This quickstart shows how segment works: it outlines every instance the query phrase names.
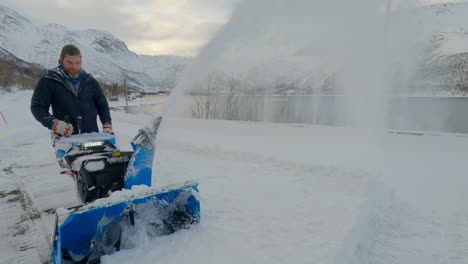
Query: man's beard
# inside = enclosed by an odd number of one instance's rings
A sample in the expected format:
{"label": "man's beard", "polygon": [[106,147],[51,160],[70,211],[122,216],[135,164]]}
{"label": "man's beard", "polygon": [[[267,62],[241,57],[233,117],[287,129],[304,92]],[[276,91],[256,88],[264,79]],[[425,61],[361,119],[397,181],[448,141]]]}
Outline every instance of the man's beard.
{"label": "man's beard", "polygon": [[81,69],[76,71],[72,71],[70,70],[64,69],[65,73],[69,75],[69,76],[73,78],[77,78],[79,75],[81,71]]}

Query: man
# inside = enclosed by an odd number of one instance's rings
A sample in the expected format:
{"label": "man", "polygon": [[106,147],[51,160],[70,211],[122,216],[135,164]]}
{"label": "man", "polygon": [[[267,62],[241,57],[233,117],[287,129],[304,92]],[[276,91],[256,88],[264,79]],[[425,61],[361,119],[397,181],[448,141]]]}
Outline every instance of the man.
{"label": "man", "polygon": [[[66,45],[62,49],[58,63],[58,67],[48,71],[46,75],[40,79],[37,84],[31,100],[31,111],[35,118],[44,126],[50,129],[52,132],[61,136],[68,136],[73,134],[84,133],[99,132],[97,121],[98,114],[102,125],[102,131],[108,133],[113,133],[112,128],[112,123],[108,103],[98,82],[89,74],[85,72],[82,68],[81,52],[75,45]],[[48,112],[51,105],[52,107],[52,115]]]}

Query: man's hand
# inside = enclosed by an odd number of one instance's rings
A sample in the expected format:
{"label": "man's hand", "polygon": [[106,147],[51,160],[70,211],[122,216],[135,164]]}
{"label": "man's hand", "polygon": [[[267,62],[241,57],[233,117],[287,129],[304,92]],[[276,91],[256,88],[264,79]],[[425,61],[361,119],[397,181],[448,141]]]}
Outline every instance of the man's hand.
{"label": "man's hand", "polygon": [[110,124],[104,124],[102,128],[102,132],[105,133],[114,134],[113,132],[112,125]]}
{"label": "man's hand", "polygon": [[72,125],[60,120],[56,120],[52,126],[52,128],[51,130],[56,134],[63,136],[70,136],[73,132],[73,127]]}

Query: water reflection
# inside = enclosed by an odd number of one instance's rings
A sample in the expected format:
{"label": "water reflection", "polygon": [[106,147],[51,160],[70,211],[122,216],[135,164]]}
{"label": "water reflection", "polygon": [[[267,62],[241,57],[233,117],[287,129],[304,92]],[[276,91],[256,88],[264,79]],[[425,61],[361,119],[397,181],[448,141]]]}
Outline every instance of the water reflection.
{"label": "water reflection", "polygon": [[[344,96],[218,96],[213,97],[202,96],[187,96],[178,102],[177,107],[173,112],[177,117],[234,120],[282,123],[309,124],[340,126],[344,125],[345,121],[338,110]],[[386,117],[381,117],[387,119],[388,129],[396,130],[426,131],[468,134],[468,98],[464,97],[391,97],[389,105],[389,110]],[[155,114],[161,111],[163,104],[156,105],[130,106],[129,113],[138,113]]]}

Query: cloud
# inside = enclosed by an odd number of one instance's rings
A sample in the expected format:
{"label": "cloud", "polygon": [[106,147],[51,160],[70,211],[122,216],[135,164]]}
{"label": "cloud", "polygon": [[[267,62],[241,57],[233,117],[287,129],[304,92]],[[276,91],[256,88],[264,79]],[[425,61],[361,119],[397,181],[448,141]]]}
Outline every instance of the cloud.
{"label": "cloud", "polygon": [[[98,29],[107,31],[126,42],[130,49],[140,54],[169,54],[194,55],[203,45],[209,41],[220,27],[227,22],[236,5],[244,0],[98,0],[43,0],[39,1],[23,0],[2,0],[2,3],[29,17],[34,17],[45,22],[61,24],[71,29]],[[467,2],[465,0],[390,0],[396,5],[412,2],[422,4],[430,4],[446,2]]]}
{"label": "cloud", "polygon": [[216,31],[219,28],[226,22],[235,4],[239,0],[198,0],[184,1],[158,0],[156,1],[140,1],[139,5],[129,0],[121,9],[123,13],[136,15],[136,27],[140,29],[140,37],[134,40],[144,40],[146,50],[154,50],[159,53],[162,49],[169,51],[173,49],[173,53],[190,55],[196,52],[198,48],[209,40]]}
{"label": "cloud", "polygon": [[78,1],[66,0],[44,0],[40,1],[20,0],[2,0],[5,5],[28,17],[33,17],[48,23],[55,23],[63,25],[71,29],[96,29],[108,31],[117,37],[125,41],[130,48],[140,54],[160,54],[165,53],[187,55],[193,55],[205,43],[209,40],[217,29],[227,21],[234,7],[241,0],[192,0],[188,1],[160,0],[82,0]]}

